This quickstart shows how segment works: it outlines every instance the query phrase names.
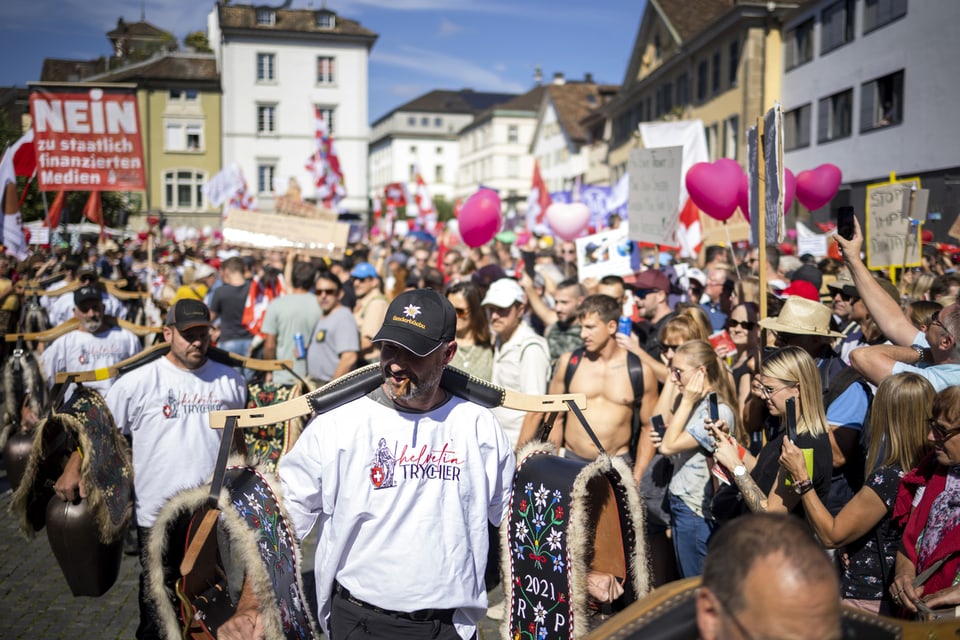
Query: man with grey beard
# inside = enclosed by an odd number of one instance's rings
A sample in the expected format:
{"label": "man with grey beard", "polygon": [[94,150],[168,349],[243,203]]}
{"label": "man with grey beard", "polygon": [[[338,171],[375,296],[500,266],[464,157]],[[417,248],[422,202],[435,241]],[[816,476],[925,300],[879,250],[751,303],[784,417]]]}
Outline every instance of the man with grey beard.
{"label": "man with grey beard", "polygon": [[[97,284],[89,284],[78,289],[73,293],[74,315],[80,326],[51,342],[41,354],[41,362],[50,387],[54,386],[56,373],[88,371],[111,366],[138,353],[142,348],[140,341],[132,332],[117,326],[114,318],[105,314],[102,292]],[[84,383],[105,396],[115,378]],[[69,398],[73,388],[69,388],[64,397]]]}

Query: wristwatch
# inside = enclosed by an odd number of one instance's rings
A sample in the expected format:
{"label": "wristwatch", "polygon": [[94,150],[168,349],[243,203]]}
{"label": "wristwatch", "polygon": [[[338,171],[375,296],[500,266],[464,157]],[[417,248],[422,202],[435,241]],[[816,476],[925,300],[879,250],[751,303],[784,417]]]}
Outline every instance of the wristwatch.
{"label": "wristwatch", "polygon": [[923,362],[925,355],[924,348],[919,345],[914,344],[912,347],[916,352],[918,356],[917,362],[915,363],[919,364]]}
{"label": "wristwatch", "polygon": [[734,476],[739,477],[743,477],[746,473],[746,467],[741,464],[736,466],[733,470]]}

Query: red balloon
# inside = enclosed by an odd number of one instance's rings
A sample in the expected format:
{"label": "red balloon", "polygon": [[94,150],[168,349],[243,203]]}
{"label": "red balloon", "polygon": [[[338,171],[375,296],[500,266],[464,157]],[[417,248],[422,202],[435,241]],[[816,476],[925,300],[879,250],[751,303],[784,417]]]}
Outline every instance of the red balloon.
{"label": "red balloon", "polygon": [[499,230],[501,222],[501,202],[497,192],[491,189],[480,189],[469,198],[462,206],[458,217],[460,234],[464,242],[471,247],[478,247],[490,242]]}
{"label": "red balloon", "polygon": [[796,176],[796,196],[807,209],[812,211],[823,207],[836,195],[842,180],[842,171],[833,164],[823,164],[812,170],[804,171]]}
{"label": "red balloon", "polygon": [[927,243],[932,242],[934,238],[933,232],[928,229],[924,229],[921,234],[922,242]]}
{"label": "red balloon", "polygon": [[728,159],[721,159],[713,163],[700,162],[696,164],[687,171],[685,182],[689,195],[698,208],[719,221],[724,221],[732,216],[738,205],[738,193],[743,172],[738,162]]}

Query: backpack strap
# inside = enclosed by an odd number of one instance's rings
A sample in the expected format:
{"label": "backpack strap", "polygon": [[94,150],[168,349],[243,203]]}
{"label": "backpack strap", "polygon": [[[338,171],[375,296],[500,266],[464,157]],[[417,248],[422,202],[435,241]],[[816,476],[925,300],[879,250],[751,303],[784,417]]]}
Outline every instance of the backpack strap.
{"label": "backpack strap", "polygon": [[569,393],[570,384],[583,356],[585,349],[581,347],[574,350],[568,360],[564,378],[564,393]]}

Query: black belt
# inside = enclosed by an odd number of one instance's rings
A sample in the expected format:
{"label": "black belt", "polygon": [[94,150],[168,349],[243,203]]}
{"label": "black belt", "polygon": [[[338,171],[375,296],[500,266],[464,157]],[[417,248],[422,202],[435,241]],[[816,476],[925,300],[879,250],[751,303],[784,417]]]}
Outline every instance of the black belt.
{"label": "black belt", "polygon": [[361,608],[380,614],[416,622],[437,621],[449,624],[453,624],[454,609],[424,609],[407,612],[396,611],[382,608],[356,598],[344,587],[340,583],[334,581],[334,592],[348,602]]}

